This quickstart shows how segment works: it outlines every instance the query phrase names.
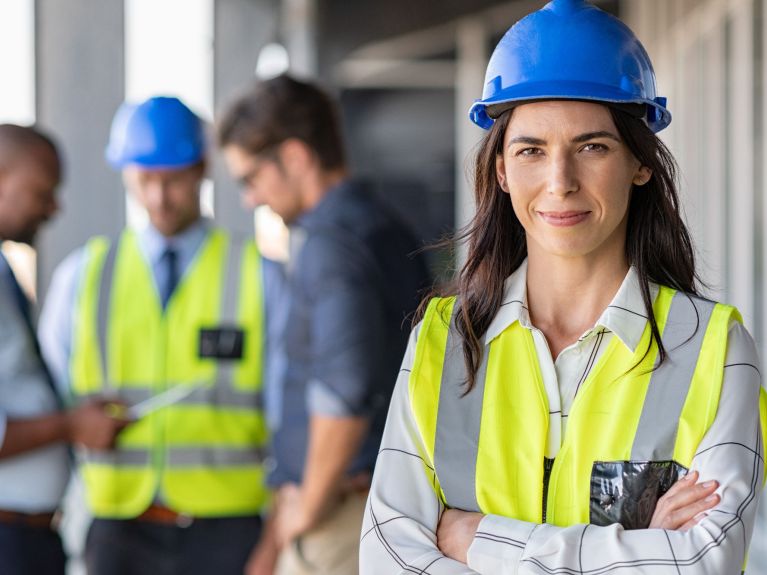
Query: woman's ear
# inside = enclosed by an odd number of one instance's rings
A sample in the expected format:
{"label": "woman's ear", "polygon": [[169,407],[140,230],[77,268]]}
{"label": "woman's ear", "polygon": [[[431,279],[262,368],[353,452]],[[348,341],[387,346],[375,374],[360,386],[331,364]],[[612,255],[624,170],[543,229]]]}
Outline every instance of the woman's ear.
{"label": "woman's ear", "polygon": [[499,184],[501,188],[505,193],[509,193],[508,187],[505,174],[505,162],[502,154],[499,154],[496,158],[496,176]]}
{"label": "woman's ear", "polygon": [[647,183],[651,179],[652,175],[652,171],[649,167],[641,166],[634,175],[633,182],[634,185],[641,186]]}

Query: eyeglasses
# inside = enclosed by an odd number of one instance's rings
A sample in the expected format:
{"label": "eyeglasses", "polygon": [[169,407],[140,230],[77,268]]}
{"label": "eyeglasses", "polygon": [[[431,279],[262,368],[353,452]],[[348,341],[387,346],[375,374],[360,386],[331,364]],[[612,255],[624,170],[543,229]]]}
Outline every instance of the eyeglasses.
{"label": "eyeglasses", "polygon": [[276,149],[271,149],[267,151],[261,152],[257,155],[252,155],[252,164],[248,170],[236,179],[242,188],[246,188],[251,187],[261,171],[266,164],[275,162],[279,163],[279,158]]}

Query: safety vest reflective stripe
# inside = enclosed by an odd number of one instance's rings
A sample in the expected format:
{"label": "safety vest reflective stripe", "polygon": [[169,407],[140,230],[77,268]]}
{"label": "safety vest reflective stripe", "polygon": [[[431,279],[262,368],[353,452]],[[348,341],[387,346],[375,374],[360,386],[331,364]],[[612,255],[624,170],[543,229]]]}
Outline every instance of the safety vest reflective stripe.
{"label": "safety vest reflective stripe", "polygon": [[[250,409],[263,405],[263,395],[261,391],[255,392],[246,392],[215,386],[208,386],[196,389],[183,398],[173,404],[177,406],[188,405],[214,405],[220,408],[228,408],[235,409],[239,408]],[[157,394],[152,389],[146,388],[144,384],[127,383],[122,382],[119,391],[119,399],[129,407],[150,399]],[[94,399],[103,397],[102,391],[79,395],[80,399]],[[168,387],[191,385],[187,382],[169,382]]]}
{"label": "safety vest reflective stripe", "polygon": [[102,371],[102,377],[105,378],[104,382],[104,386],[110,386],[108,362],[108,348],[107,343],[108,325],[115,265],[118,249],[122,242],[118,241],[112,241],[107,248],[101,272],[98,292],[97,317],[96,317],[99,348]]}
{"label": "safety vest reflective stripe", "polygon": [[[427,451],[426,460],[437,472],[436,492],[450,507],[509,516],[528,521],[542,521],[543,472],[549,409],[532,334],[517,321],[486,346],[474,389],[464,395],[466,375],[460,336],[454,326],[454,297],[430,301],[419,335],[409,385],[412,409]],[[573,404],[564,441],[551,473],[547,520],[559,526],[588,521],[591,467],[603,456],[608,461],[675,461],[688,467],[716,412],[721,387],[729,321],[740,318],[735,309],[661,287],[653,309],[668,354],[665,363],[657,365],[657,345],[650,345],[649,323],[634,353],[614,337],[584,383]]]}
{"label": "safety vest reflective stripe", "polygon": [[[166,451],[166,462],[173,467],[218,467],[260,466],[268,454],[266,449],[213,447],[189,448],[174,447]],[[85,456],[89,464],[115,466],[120,467],[145,466],[151,463],[152,453],[149,449],[132,448],[115,451],[89,451]]]}
{"label": "safety vest reflective stripe", "polygon": [[631,459],[637,461],[669,461],[674,459],[675,444],[681,415],[689,390],[704,338],[715,303],[676,292],[673,298],[662,337],[667,354],[666,360],[653,371],[642,409],[631,452]]}
{"label": "safety vest reflective stripe", "polygon": [[[467,381],[467,373],[461,346],[461,339],[455,328],[455,314],[451,313],[451,327],[447,335],[446,350],[441,380],[434,453],[435,471],[440,478],[443,491],[452,496],[451,505],[464,510],[479,511],[479,505],[476,499],[475,477],[477,448],[479,438],[487,369],[487,353],[483,353],[474,388],[464,396],[461,382]],[[461,433],[453,433],[457,426],[461,429]]]}
{"label": "safety vest reflective stripe", "polygon": [[[240,272],[242,268],[241,263],[243,252],[243,243],[237,239],[230,241],[230,252],[225,265],[224,285],[221,292],[222,298],[221,302],[220,325],[236,326],[239,300],[239,291],[241,284]],[[219,362],[217,377],[219,384],[230,389],[234,389],[234,363],[230,361]]]}

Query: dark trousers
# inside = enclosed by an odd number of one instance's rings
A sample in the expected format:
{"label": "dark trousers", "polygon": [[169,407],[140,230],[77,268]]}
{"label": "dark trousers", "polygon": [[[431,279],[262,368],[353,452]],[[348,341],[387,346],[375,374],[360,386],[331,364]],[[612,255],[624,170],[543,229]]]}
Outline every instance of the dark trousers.
{"label": "dark trousers", "polygon": [[259,517],[238,517],[236,518],[196,519],[191,525],[183,527],[133,520],[117,520],[95,519],[90,526],[85,545],[85,559],[88,575],[242,575],[248,556],[258,541],[261,531],[261,521]]}
{"label": "dark trousers", "polygon": [[42,527],[32,527],[20,524],[10,524],[0,523],[0,575],[64,575],[66,559],[58,533],[48,528]]}

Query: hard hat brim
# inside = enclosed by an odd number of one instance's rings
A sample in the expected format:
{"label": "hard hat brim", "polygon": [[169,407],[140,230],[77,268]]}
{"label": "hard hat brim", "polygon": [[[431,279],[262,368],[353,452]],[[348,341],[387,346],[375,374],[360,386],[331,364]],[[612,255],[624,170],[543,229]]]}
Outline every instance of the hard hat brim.
{"label": "hard hat brim", "polygon": [[573,100],[588,101],[606,104],[645,104],[648,110],[646,121],[651,130],[657,133],[669,125],[671,121],[671,113],[665,108],[665,98],[649,99],[639,99],[634,95],[613,87],[594,83],[565,80],[567,81],[525,83],[505,88],[490,98],[475,101],[469,112],[470,119],[481,128],[489,129],[500,114],[514,106],[536,101],[555,100]]}
{"label": "hard hat brim", "polygon": [[127,158],[116,153],[111,153],[108,147],[105,153],[105,157],[110,166],[115,170],[121,170],[131,166],[149,170],[181,170],[198,164],[204,160],[204,155],[192,157],[174,162],[169,162],[165,159],[161,160],[156,158],[146,157]]}

